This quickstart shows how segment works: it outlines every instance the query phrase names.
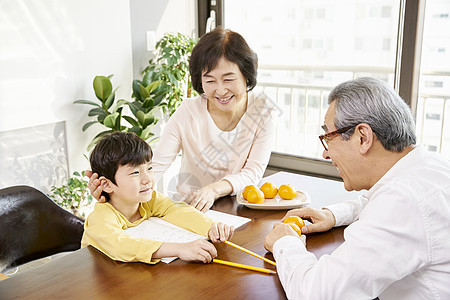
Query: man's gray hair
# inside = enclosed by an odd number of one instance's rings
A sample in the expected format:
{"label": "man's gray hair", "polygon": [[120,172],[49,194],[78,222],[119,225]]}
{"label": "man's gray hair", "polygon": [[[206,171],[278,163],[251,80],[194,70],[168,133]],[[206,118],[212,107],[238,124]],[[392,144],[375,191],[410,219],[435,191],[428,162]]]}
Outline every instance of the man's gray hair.
{"label": "man's gray hair", "polygon": [[[382,81],[374,78],[364,77],[342,83],[334,88],[329,95],[328,102],[330,105],[335,100],[335,117],[334,124],[337,129],[364,123],[369,124],[376,136],[386,150],[400,152],[408,146],[416,144],[415,124],[409,107],[397,93],[389,85]],[[343,139],[348,140],[354,131],[354,128],[341,135]]]}

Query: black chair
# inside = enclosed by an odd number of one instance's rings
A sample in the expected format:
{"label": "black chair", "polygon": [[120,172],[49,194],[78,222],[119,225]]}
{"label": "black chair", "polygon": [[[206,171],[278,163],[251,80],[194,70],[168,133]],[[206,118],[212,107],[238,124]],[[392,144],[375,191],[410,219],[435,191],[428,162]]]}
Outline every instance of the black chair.
{"label": "black chair", "polygon": [[30,261],[52,255],[61,252],[76,250],[80,248],[83,231],[83,220],[65,210],[56,204],[44,194],[37,189],[27,186],[15,186],[1,189],[0,190],[0,271],[26,263]]}

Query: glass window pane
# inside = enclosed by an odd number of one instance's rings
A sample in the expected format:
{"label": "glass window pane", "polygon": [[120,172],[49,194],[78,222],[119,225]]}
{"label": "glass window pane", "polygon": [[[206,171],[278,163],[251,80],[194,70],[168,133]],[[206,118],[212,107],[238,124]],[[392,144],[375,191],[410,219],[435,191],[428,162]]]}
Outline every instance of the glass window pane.
{"label": "glass window pane", "polygon": [[431,151],[440,152],[450,159],[450,64],[450,30],[446,30],[450,27],[450,0],[428,0],[426,5],[422,49],[421,64],[419,86],[419,97],[417,105],[417,124],[418,141]]}
{"label": "glass window pane", "polygon": [[317,136],[322,133],[320,126],[327,108],[327,96],[333,87],[344,81],[363,76],[372,76],[386,81],[393,86],[400,0],[375,0],[359,1],[355,0],[327,1],[285,0],[281,1],[259,0],[224,0],[224,27],[238,32],[244,36],[249,44],[257,53],[259,58],[258,85],[256,91],[263,90],[278,104],[283,111],[278,123],[275,151],[284,153],[321,159],[323,149]]}

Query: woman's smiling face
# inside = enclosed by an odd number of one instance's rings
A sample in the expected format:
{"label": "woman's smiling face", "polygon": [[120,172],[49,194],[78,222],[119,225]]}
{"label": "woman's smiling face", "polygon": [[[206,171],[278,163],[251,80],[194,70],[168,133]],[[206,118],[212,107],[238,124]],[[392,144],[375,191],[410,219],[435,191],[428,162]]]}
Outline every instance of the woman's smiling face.
{"label": "woman's smiling face", "polygon": [[231,111],[235,108],[236,104],[247,100],[247,88],[246,81],[237,64],[231,62],[222,57],[218,62],[217,66],[212,70],[208,72],[204,72],[202,75],[202,87],[210,105],[212,105],[216,108],[221,111],[227,112]]}

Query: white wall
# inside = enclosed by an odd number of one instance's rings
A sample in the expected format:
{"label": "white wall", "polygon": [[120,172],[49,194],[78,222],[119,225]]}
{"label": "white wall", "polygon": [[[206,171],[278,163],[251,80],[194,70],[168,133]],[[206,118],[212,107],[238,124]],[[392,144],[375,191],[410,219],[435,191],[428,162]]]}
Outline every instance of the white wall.
{"label": "white wall", "polygon": [[89,164],[83,155],[89,142],[96,133],[94,129],[86,133],[81,131],[82,125],[88,120],[87,112],[90,107],[72,104],[75,99],[87,99],[94,100],[95,96],[92,87],[92,81],[95,75],[105,75],[114,74],[113,83],[121,86],[117,96],[130,97],[132,74],[132,60],[129,0],[80,0],[74,1],[52,0],[20,0],[14,1],[0,0],[0,132],[62,121],[66,121],[69,165],[70,173],[88,168]]}
{"label": "white wall", "polygon": [[146,31],[153,31],[155,35],[155,42],[159,40],[166,32],[180,32],[192,37],[197,37],[197,0],[132,0],[130,3],[131,16],[132,36],[133,60],[134,78],[141,78],[140,74],[146,66],[148,62],[153,56],[151,51],[147,51],[147,44]]}
{"label": "white wall", "polygon": [[[116,97],[131,100],[131,83],[134,78],[141,78],[140,73],[151,56],[146,44],[146,31],[155,31],[157,40],[166,32],[181,32],[192,35],[196,32],[196,0],[78,0],[74,1],[60,0],[0,0],[0,133],[52,123],[65,121],[68,147],[69,174],[89,168],[89,163],[83,155],[87,155],[86,147],[95,135],[105,129],[101,126],[90,127],[87,132],[82,132],[81,128],[88,120],[87,113],[91,106],[73,104],[74,100],[80,99],[95,100],[92,81],[95,76],[114,74],[113,83],[114,87],[120,86]],[[1,148],[8,146],[0,145],[0,156],[5,153]]]}

